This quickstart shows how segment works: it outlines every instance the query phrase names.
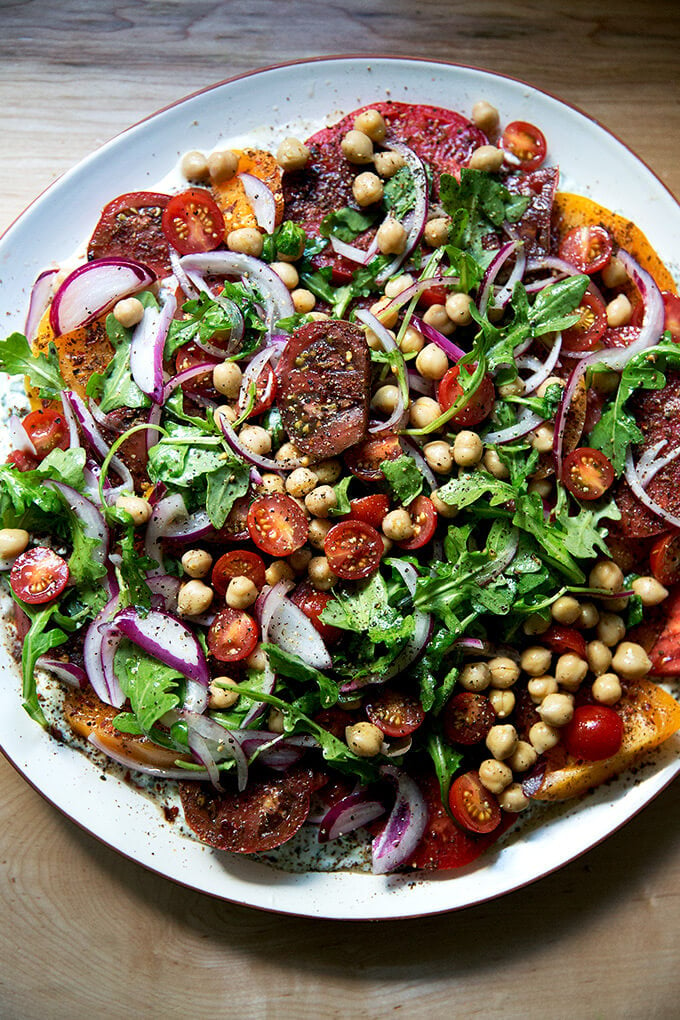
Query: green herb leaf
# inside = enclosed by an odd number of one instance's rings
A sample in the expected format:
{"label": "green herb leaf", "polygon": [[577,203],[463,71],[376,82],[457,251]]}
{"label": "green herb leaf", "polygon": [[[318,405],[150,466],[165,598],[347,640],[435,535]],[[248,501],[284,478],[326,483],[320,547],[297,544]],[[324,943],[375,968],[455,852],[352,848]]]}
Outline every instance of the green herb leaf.
{"label": "green herb leaf", "polygon": [[55,344],[50,343],[47,354],[42,353],[34,354],[25,336],[15,331],[6,340],[0,340],[0,370],[12,375],[27,375],[30,386],[37,388],[45,398],[56,398],[67,388],[60,371],[59,358]]}
{"label": "green herb leaf", "polygon": [[276,645],[263,642],[262,647],[268,656],[273,670],[277,673],[298,681],[303,681],[317,685],[320,693],[322,706],[326,708],[333,706],[338,700],[339,692],[337,683],[324,673],[309,665],[297,655],[288,652]]}
{"label": "green herb leaf", "polygon": [[139,647],[124,639],[117,649],[114,660],[114,669],[124,694],[129,698],[132,711],[143,732],[147,734],[165,713],[178,706],[180,702],[178,687],[184,682],[181,674],[143,652]]}
{"label": "green herb leaf", "polygon": [[381,465],[381,470],[387,481],[393,496],[397,501],[405,505],[409,504],[422,492],[424,480],[423,475],[413,459],[406,454],[402,454],[397,459],[384,461]]}
{"label": "green herb leaf", "polygon": [[346,243],[350,243],[367,230],[380,218],[381,214],[379,210],[360,210],[346,206],[328,213],[322,220],[319,229],[320,236],[327,238],[334,236]]}

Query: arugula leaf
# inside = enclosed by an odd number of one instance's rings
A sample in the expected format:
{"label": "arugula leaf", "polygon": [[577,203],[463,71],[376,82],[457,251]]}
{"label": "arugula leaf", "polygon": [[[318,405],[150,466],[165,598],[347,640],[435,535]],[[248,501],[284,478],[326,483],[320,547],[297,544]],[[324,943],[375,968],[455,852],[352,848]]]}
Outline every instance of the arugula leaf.
{"label": "arugula leaf", "polygon": [[286,651],[278,646],[270,643],[264,642],[261,647],[267,654],[273,670],[278,674],[300,681],[306,681],[318,686],[321,697],[321,703],[324,708],[332,707],[338,701],[339,691],[337,683],[321,671],[309,665],[297,655]]}
{"label": "arugula leaf", "polygon": [[405,505],[409,504],[422,492],[424,479],[421,472],[412,458],[403,454],[396,459],[384,461],[381,465],[381,470],[387,481],[393,496],[397,501]]}
{"label": "arugula leaf", "polygon": [[486,495],[490,495],[489,505],[493,507],[506,503],[515,498],[516,490],[508,482],[500,480],[484,470],[478,470],[449,480],[438,491],[437,496],[448,504],[462,509],[470,505]]}
{"label": "arugula leaf", "polygon": [[444,209],[452,219],[451,240],[458,248],[471,250],[475,257],[484,253],[483,238],[490,233],[498,233],[504,221],[517,222],[530,204],[530,200],[527,196],[512,195],[500,181],[485,171],[463,168],[459,183],[454,176],[444,173],[440,179],[440,201]]}
{"label": "arugula leaf", "polygon": [[[106,414],[115,409],[126,407],[137,408],[150,407],[151,401],[140,389],[132,378],[130,366],[130,347],[133,334],[133,330],[120,324],[113,314],[109,314],[105,322],[106,334],[114,349],[114,355],[103,373],[93,373],[87,383],[86,394],[99,402],[101,411]],[[145,308],[151,310],[151,314],[157,314],[158,302],[149,290],[136,295]]]}
{"label": "arugula leaf", "polygon": [[358,236],[366,231],[380,218],[381,214],[378,210],[360,210],[347,206],[328,213],[322,220],[319,227],[319,232],[322,237],[327,238],[334,236],[346,243],[350,243]]}
{"label": "arugula leaf", "polygon": [[[395,218],[400,221],[415,207],[416,192],[412,173],[408,166],[402,166],[384,185],[383,192],[385,205]],[[377,219],[379,214],[375,214]]]}
{"label": "arugula leaf", "polygon": [[124,694],[129,698],[132,711],[144,733],[149,734],[153,727],[164,714],[177,707],[180,702],[178,687],[185,679],[176,671],[148,655],[131,642],[124,639],[120,644],[115,654],[114,663],[114,670]]}
{"label": "arugula leaf", "polygon": [[11,375],[27,375],[30,386],[39,389],[40,395],[46,398],[56,398],[67,388],[60,371],[58,352],[54,343],[50,343],[47,354],[42,353],[34,354],[24,334],[16,332],[0,342],[0,370]]}
{"label": "arugula leaf", "polygon": [[447,805],[450,786],[454,775],[458,770],[463,757],[462,753],[454,749],[452,745],[442,737],[438,731],[432,730],[427,734],[426,748],[432,759],[441,790],[442,804]]}
{"label": "arugula leaf", "polygon": [[222,528],[236,500],[247,493],[250,482],[250,470],[248,464],[232,456],[223,466],[206,474],[206,510],[213,526],[217,529]]}
{"label": "arugula leaf", "polygon": [[33,719],[46,729],[47,723],[37,695],[35,672],[38,658],[67,641],[69,635],[58,627],[47,628],[58,610],[56,602],[38,610],[21,603],[23,609],[31,619],[31,624],[22,644],[22,685],[23,707]]}
{"label": "arugula leaf", "polygon": [[516,498],[516,511],[513,518],[513,524],[532,535],[542,549],[544,557],[573,583],[581,584],[585,578],[583,571],[575,560],[567,547],[566,541],[569,534],[569,526],[564,519],[552,524],[545,519],[542,501],[538,493],[527,493]]}
{"label": "arugula leaf", "polygon": [[400,614],[390,605],[387,585],[382,575],[378,571],[368,579],[359,583],[353,592],[337,591],[320,614],[321,621],[349,631],[361,633],[377,628],[388,632],[400,618]]}
{"label": "arugula leaf", "polygon": [[432,712],[436,717],[447,702],[455,686],[458,674],[457,666],[449,669],[442,682],[441,675],[443,660],[456,641],[456,635],[443,627],[435,630],[422,655],[414,667],[414,677],[419,683],[421,703],[426,712]]}
{"label": "arugula leaf", "polygon": [[263,259],[268,262],[272,262],[281,256],[297,260],[306,246],[307,238],[303,228],[290,220],[285,220],[277,227],[271,235],[265,235],[263,239]]}
{"label": "arugula leaf", "polygon": [[601,521],[607,519],[613,521],[620,520],[621,514],[613,498],[589,503],[587,507],[579,503],[579,512],[574,516],[569,516],[568,500],[563,488],[558,487],[558,503],[555,509],[555,521],[564,530],[564,546],[576,558],[591,558],[601,554],[608,556],[609,552],[604,539],[608,532],[600,526]]}
{"label": "arugula leaf", "polygon": [[119,575],[122,582],[121,587],[121,607],[132,606],[138,610],[144,612],[150,609],[151,601],[151,593],[146,578],[147,571],[157,566],[156,562],[149,557],[141,555],[135,544],[135,529],[133,524],[128,524],[123,526],[120,542],[121,561],[119,569]]}
{"label": "arugula leaf", "polygon": [[336,499],[336,505],[328,510],[329,516],[344,516],[350,512],[350,502],[348,494],[348,489],[353,480],[353,476],[350,474],[341,479],[334,487]]}

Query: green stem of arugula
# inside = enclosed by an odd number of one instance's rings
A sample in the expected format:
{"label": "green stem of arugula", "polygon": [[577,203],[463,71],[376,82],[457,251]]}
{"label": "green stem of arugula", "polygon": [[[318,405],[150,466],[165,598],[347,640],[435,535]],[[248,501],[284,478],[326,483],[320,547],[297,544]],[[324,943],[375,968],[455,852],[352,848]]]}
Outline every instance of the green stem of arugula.
{"label": "green stem of arugula", "polygon": [[232,428],[236,429],[248,418],[255,405],[257,389],[256,379],[249,384],[248,397],[245,409],[239,417],[233,423]]}
{"label": "green stem of arugula", "polygon": [[159,425],[145,423],[141,423],[132,427],[125,432],[114,442],[103,462],[101,469],[98,485],[99,496],[102,507],[108,509],[104,496],[104,485],[111,462],[121,445],[138,432],[151,429],[168,436],[168,432]]}

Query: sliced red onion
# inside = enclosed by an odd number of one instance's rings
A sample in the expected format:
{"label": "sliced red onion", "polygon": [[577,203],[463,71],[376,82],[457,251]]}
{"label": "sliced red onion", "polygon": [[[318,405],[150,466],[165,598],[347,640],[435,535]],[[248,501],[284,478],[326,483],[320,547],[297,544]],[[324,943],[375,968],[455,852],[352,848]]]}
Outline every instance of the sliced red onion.
{"label": "sliced red onion", "polygon": [[654,514],[675,528],[680,528],[680,517],[673,514],[663,507],[648,495],[641,482],[634,464],[632,450],[629,448],[626,455],[625,476],[627,481],[638,500]]}
{"label": "sliced red onion", "polygon": [[22,423],[21,419],[17,415],[13,414],[9,417],[8,426],[9,436],[12,450],[26,453],[36,457],[37,452],[35,447]]}
{"label": "sliced red onion", "polygon": [[207,687],[209,683],[209,671],[204,652],[192,631],[182,621],[167,613],[157,610],[150,610],[144,618],[131,606],[116,614],[115,625],[122,634],[149,654],[182,675]]}
{"label": "sliced red onion", "polygon": [[255,176],[247,173],[241,173],[237,176],[244,188],[249,203],[259,227],[269,234],[274,231],[276,223],[276,203],[271,190],[262,180]]}
{"label": "sliced red onion", "polygon": [[[107,457],[110,448],[101,434],[90,412],[79,395],[72,391],[65,391],[62,395],[62,404],[69,404],[88,444],[94,452],[98,453],[103,460]],[[123,486],[131,491],[134,491],[134,482],[131,474],[127,466],[118,456],[114,456],[109,463],[118,475]]]}
{"label": "sliced red onion", "polygon": [[337,839],[361,827],[378,818],[385,813],[385,806],[378,800],[370,797],[366,791],[358,791],[343,798],[331,807],[325,814],[321,821],[318,836],[318,842],[325,843]]}
{"label": "sliced red onion", "polygon": [[422,377],[415,369],[408,369],[407,373],[408,377],[409,390],[415,392],[430,396],[432,396],[434,388],[433,381]]}
{"label": "sliced red onion", "polygon": [[[255,720],[263,714],[266,708],[265,703],[253,700],[251,705],[241,723],[241,728],[245,729]],[[261,685],[263,693],[270,695],[274,693],[276,678],[267,658],[262,678]]]}
{"label": "sliced red onion", "polygon": [[106,704],[119,708],[125,703],[125,697],[115,676],[111,681],[111,676],[104,671],[103,656],[103,636],[109,629],[118,607],[119,595],[117,590],[107,604],[93,620],[87,630],[83,646],[84,664],[88,679],[98,697]]}
{"label": "sliced red onion", "polygon": [[439,488],[439,483],[424,457],[416,445],[408,439],[401,437],[400,442],[403,452],[413,460],[432,491]]}
{"label": "sliced red onion", "polygon": [[394,871],[411,857],[424,833],[428,818],[427,806],[419,787],[410,777],[391,766],[383,766],[380,772],[397,785],[397,794],[395,803],[386,825],[381,834],[372,841],[372,869],[375,874],[387,874]]}
{"label": "sliced red onion", "polygon": [[385,352],[393,351],[398,349],[396,342],[388,330],[377,317],[366,308],[358,308],[355,314],[357,319],[369,327],[374,332]]}
{"label": "sliced red onion", "polygon": [[165,344],[170,324],[177,310],[177,301],[173,294],[166,293],[164,303],[160,309],[147,307],[141,320],[134,330],[130,345],[130,368],[132,376],[139,389],[158,404],[163,404],[164,384],[163,364]]}
{"label": "sliced red onion", "polygon": [[148,572],[148,576],[164,574],[161,539],[166,538],[176,541],[191,541],[205,537],[214,531],[206,512],[201,511],[189,516],[182,495],[175,493],[160,499],[155,506],[145,532],[145,554],[160,565]]}
{"label": "sliced red onion", "polygon": [[145,288],[154,281],[155,276],[147,266],[133,260],[114,258],[104,258],[90,261],[76,269],[67,276],[55,294],[50,307],[50,324],[56,336],[70,332],[90,322],[120,300]]}
{"label": "sliced red onion", "polygon": [[646,477],[647,472],[654,462],[668,441],[667,439],[661,439],[643,452],[638,460],[637,469],[638,474],[643,485],[645,488],[648,481]]}
{"label": "sliced red onion", "polygon": [[221,251],[185,255],[179,262],[190,278],[194,279],[192,274],[228,276],[239,276],[247,278],[255,285],[262,296],[265,304],[267,326],[270,333],[278,320],[294,314],[294,307],[290,293],[281,279],[266,263],[241,253]]}
{"label": "sliced red onion", "polygon": [[318,746],[313,737],[311,744],[303,744],[299,742],[301,738],[297,737],[285,739],[283,735],[265,731],[243,730],[243,723],[241,727],[234,735],[239,742],[250,764],[257,759],[260,763],[277,770],[285,770],[300,761],[308,746]]}
{"label": "sliced red onion", "polygon": [[101,637],[101,664],[107,690],[114,692],[117,698],[120,687],[115,668],[115,656],[123,637],[122,633],[118,629],[114,618],[107,623],[100,625],[99,630]]}
{"label": "sliced red onion", "polygon": [[351,261],[363,266],[367,265],[376,253],[378,249],[377,236],[372,242],[370,246],[366,249],[362,249],[342,241],[331,234],[330,243],[335,253]]}
{"label": "sliced red onion", "polygon": [[101,741],[93,731],[88,737],[88,741],[98,750],[119,764],[132,770],[140,772],[158,779],[171,780],[206,780],[210,778],[208,772],[177,768],[165,768],[143,764],[131,755],[124,754]]}
{"label": "sliced red onion", "polygon": [[468,637],[463,637],[454,642],[454,647],[464,652],[475,653],[486,653],[489,647],[488,643],[476,638]]}
{"label": "sliced red onion", "polygon": [[178,283],[186,298],[190,300],[194,300],[198,297],[199,291],[192,283],[183,269],[178,252],[172,247],[168,245],[169,257],[170,263]]}
{"label": "sliced red onion", "polygon": [[220,792],[224,792],[221,784],[219,780],[219,770],[215,759],[212,754],[208,743],[206,739],[192,727],[188,727],[187,734],[187,739],[188,745],[195,759],[206,768],[211,782],[214,788]]}
{"label": "sliced red onion", "polygon": [[73,410],[68,400],[63,398],[62,394],[62,411],[68,426],[69,432],[69,448],[74,449],[81,447],[80,435],[76,418]]}
{"label": "sliced red onion", "polygon": [[546,360],[531,376],[524,380],[524,388],[526,394],[530,394],[536,390],[551,374],[559,358],[562,346],[562,334],[558,331],[553,346]]}
{"label": "sliced red onion", "polygon": [[519,529],[513,528],[507,540],[504,548],[500,550],[490,566],[488,567],[477,576],[477,583],[482,587],[486,586],[492,580],[500,574],[508,567],[515,557],[519,544]]}
{"label": "sliced red onion", "polygon": [[657,473],[675,460],[680,456],[680,446],[662,456],[657,457],[655,453],[649,460],[644,460],[653,449],[658,453],[661,447],[665,445],[668,440],[664,440],[641,455],[636,469],[642,485],[646,489]]}
{"label": "sliced red onion", "polygon": [[285,579],[278,582],[272,587],[265,585],[262,589],[255,604],[255,612],[259,622],[261,633],[267,634],[273,613],[280,605],[282,601],[290,590],[294,587],[294,582]]}
{"label": "sliced red onion", "polygon": [[515,359],[515,367],[520,371],[538,371],[543,368],[543,363],[536,357],[528,355],[523,356]]}
{"label": "sliced red onion", "polygon": [[616,256],[623,264],[640,293],[644,307],[644,312],[639,337],[629,346],[621,348],[612,348],[599,353],[599,360],[613,369],[622,370],[629,361],[639,353],[658,342],[664,330],[665,314],[663,298],[656,283],[649,273],[640,267],[627,251],[620,248]]}
{"label": "sliced red onion", "polygon": [[87,685],[87,676],[83,668],[73,663],[50,658],[46,656],[40,656],[37,660],[36,665],[52,673],[70,686],[78,688],[85,688]]}
{"label": "sliced red onion", "polygon": [[[501,269],[509,258],[518,251],[521,243],[515,240],[509,240],[500,247],[487,268],[480,285],[478,305],[480,313],[485,314],[492,291],[493,284]],[[525,262],[518,257],[515,267],[520,263],[523,272]]]}
{"label": "sliced red onion", "polygon": [[[159,426],[162,418],[163,404],[152,403],[147,419],[147,423],[152,426]],[[160,432],[155,428],[150,428],[146,430],[146,447],[147,453],[157,444],[160,438]]]}
{"label": "sliced red onion", "polygon": [[[345,693],[361,689],[366,686],[384,682],[401,673],[420,657],[432,634],[432,619],[430,615],[416,609],[414,613],[414,632],[404,645],[399,653],[388,667],[378,675],[372,674],[346,682],[341,686],[341,691]],[[395,561],[395,566],[402,561]]]}
{"label": "sliced red onion", "polygon": [[279,348],[273,345],[266,347],[260,351],[252,358],[243,374],[242,380],[237,403],[239,410],[245,409],[248,405],[251,384],[256,384],[262,371],[268,363],[280,353]]}
{"label": "sliced red onion", "polygon": [[543,418],[535,413],[525,409],[520,415],[517,422],[513,425],[500,430],[493,431],[484,435],[484,442],[488,444],[497,445],[502,445],[513,441],[526,435],[544,422]]}
{"label": "sliced red onion", "polygon": [[37,337],[40,323],[57,288],[58,269],[50,269],[42,272],[36,279],[31,292],[25,326],[25,335],[30,344]]}
{"label": "sliced red onion", "polygon": [[153,575],[147,579],[148,586],[158,604],[153,606],[153,608],[162,608],[167,612],[174,613],[177,608],[177,598],[181,583],[179,579],[172,575]]}
{"label": "sliced red onion", "polygon": [[427,339],[438,346],[456,364],[465,353],[462,349],[439,331],[418,317],[414,315],[411,320],[411,325]]}
{"label": "sliced red onion", "polygon": [[393,259],[380,273],[376,278],[376,282],[380,287],[392,276],[416,247],[420,240],[427,222],[429,185],[424,164],[418,155],[409,147],[398,141],[389,140],[385,142],[386,147],[400,154],[404,159],[411,172],[415,189],[415,203],[413,211],[409,216],[410,224],[408,228],[404,251]]}
{"label": "sliced red onion", "polygon": [[405,305],[409,303],[414,297],[418,297],[426,291],[433,287],[446,286],[457,286],[460,282],[459,277],[452,275],[437,275],[416,281],[393,298],[383,307],[382,311],[388,315],[398,311]]}
{"label": "sliced red onion", "polygon": [[98,544],[91,549],[91,555],[93,559],[103,565],[105,564],[109,543],[109,532],[103,516],[99,509],[89,500],[75,489],[62,483],[49,479],[42,484],[59,492],[69,507],[82,523],[85,536],[96,540]]}
{"label": "sliced red onion", "polygon": [[280,473],[285,470],[291,470],[302,465],[302,461],[298,459],[293,459],[282,462],[254,453],[242,444],[232,425],[223,414],[217,414],[216,420],[223,433],[228,444],[243,460],[268,472],[275,472]]}
{"label": "sliced red onion", "polygon": [[[563,259],[549,255],[536,258],[532,258],[527,261],[526,268],[527,272],[541,271],[547,269],[556,271],[565,276],[569,276],[580,275],[580,270],[570,263]],[[550,282],[555,282],[553,278]]]}
{"label": "sliced red onion", "polygon": [[328,669],[332,667],[332,659],[321,636],[307,616],[292,602],[284,596],[272,613],[266,632],[267,639],[280,647],[283,651],[296,655],[309,665],[317,669]]}
{"label": "sliced red onion", "polygon": [[515,284],[522,279],[525,271],[526,263],[526,257],[523,244],[518,244],[517,257],[508,279],[501,289],[495,294],[494,301],[494,307],[499,308],[505,308],[511,298]]}
{"label": "sliced red onion", "polygon": [[165,403],[172,393],[176,389],[192,379],[212,373],[215,367],[215,362],[206,362],[189,368],[179,373],[166,383],[164,388],[162,402]]}
{"label": "sliced red onion", "polygon": [[198,734],[206,741],[212,758],[216,762],[233,759],[236,765],[238,790],[243,791],[247,785],[248,767],[247,760],[241,746],[234,733],[207,716],[185,711],[180,716],[186,721],[189,732],[190,747],[193,733]]}

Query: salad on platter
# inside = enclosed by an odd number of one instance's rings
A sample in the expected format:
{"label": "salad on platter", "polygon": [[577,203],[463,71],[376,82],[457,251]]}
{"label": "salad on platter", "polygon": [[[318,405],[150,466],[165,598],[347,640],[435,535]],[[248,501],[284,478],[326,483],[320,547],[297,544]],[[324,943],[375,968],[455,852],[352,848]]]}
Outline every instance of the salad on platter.
{"label": "salad on platter", "polygon": [[188,826],[203,843],[226,852],[263,855],[277,865],[303,832],[320,862],[348,837],[375,873],[459,868],[475,860],[531,807],[582,795],[629,768],[680,728],[680,705],[660,682],[680,673],[680,304],[674,279],[634,223],[579,195],[562,192],[541,127],[521,121],[500,125],[497,109],[480,100],[470,114],[388,100],[356,111],[307,139],[283,138],[276,152],[250,148],[185,153],[177,187],[116,195],[104,208],[81,257],[41,273],[32,292],[25,330],[0,341],[0,369],[25,381],[31,411],[8,420],[12,449],[0,472],[0,568],[10,596],[21,659],[24,707],[37,724],[177,797]]}

